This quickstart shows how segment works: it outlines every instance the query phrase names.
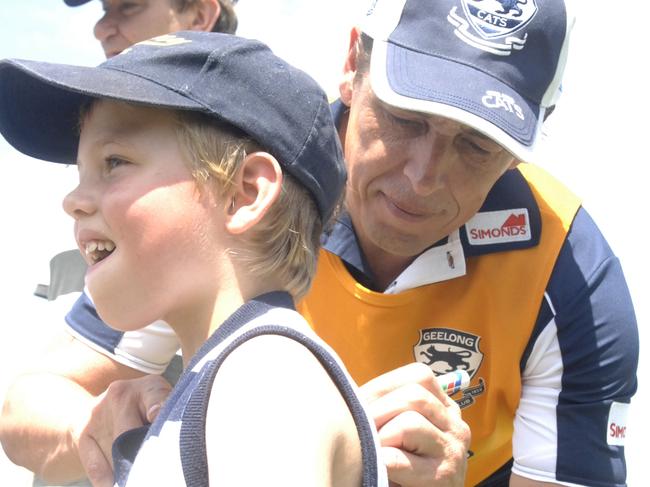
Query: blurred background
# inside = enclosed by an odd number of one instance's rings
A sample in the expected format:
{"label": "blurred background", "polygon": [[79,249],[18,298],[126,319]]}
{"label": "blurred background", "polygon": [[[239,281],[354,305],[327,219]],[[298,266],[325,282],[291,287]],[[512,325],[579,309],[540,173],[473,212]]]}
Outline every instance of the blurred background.
{"label": "blurred background", "polygon": [[[636,308],[642,347],[638,392],[632,404],[627,433],[628,485],[638,487],[648,484],[643,466],[642,442],[650,431],[642,415],[650,406],[648,373],[650,366],[643,352],[650,341],[650,334],[645,327],[650,311],[644,283],[650,271],[643,248],[650,242],[647,219],[650,206],[643,196],[646,189],[644,178],[650,163],[649,111],[650,67],[643,15],[647,5],[640,0],[629,0],[619,12],[611,2],[585,1],[576,4],[578,19],[574,32],[564,84],[564,94],[557,109],[547,122],[539,162],[583,198],[584,205],[599,225],[622,263]],[[49,259],[60,251],[74,248],[71,220],[61,211],[61,198],[74,187],[77,169],[30,159],[15,151],[0,137],[0,164],[4,175],[0,180],[0,221],[3,227],[0,242],[0,295],[5,318],[0,326],[0,401],[14,373],[24,367],[27,359],[59,328],[72,301],[65,297],[51,303],[32,295],[37,283],[49,283]],[[240,22],[239,35],[264,40],[281,56],[313,75],[333,98],[337,95],[337,85],[347,47],[349,29],[363,12],[368,0],[330,0],[324,3],[307,0],[240,0],[236,8]],[[99,0],[78,8],[67,8],[61,0],[22,0],[17,2],[3,1],[0,10],[0,58],[13,57],[93,66],[103,61],[103,54],[91,31],[102,11]],[[25,487],[31,485],[31,474],[9,462],[0,449],[0,486]]]}

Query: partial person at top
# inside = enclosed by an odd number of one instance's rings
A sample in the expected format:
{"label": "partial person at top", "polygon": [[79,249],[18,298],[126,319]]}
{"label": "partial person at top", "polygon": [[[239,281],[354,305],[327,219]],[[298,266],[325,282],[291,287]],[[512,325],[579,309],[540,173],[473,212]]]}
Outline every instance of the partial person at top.
{"label": "partial person at top", "polygon": [[[181,30],[211,31],[232,34],[236,32],[238,21],[234,8],[238,0],[101,0],[104,14],[97,22],[94,28],[94,35],[100,42],[107,58],[114,56],[135,43],[160,35]],[[92,0],[64,0],[67,5],[76,7],[87,3]]]}

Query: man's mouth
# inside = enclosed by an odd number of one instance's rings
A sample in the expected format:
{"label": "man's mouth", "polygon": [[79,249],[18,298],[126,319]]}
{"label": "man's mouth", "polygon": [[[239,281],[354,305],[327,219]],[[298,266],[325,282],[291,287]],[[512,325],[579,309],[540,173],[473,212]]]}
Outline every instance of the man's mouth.
{"label": "man's mouth", "polygon": [[111,241],[107,240],[93,240],[86,243],[84,249],[87,260],[89,260],[91,265],[95,264],[99,262],[107,257],[113,252],[115,248],[115,244]]}

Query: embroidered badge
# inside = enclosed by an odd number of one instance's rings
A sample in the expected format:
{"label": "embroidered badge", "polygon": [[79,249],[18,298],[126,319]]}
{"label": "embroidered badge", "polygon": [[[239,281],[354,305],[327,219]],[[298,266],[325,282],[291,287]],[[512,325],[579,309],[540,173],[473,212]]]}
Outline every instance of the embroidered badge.
{"label": "embroidered badge", "polygon": [[[414,355],[416,360],[429,366],[437,377],[458,370],[465,370],[472,379],[479,369],[483,359],[483,354],[479,348],[480,337],[472,334],[449,328],[429,328],[420,330],[420,337],[418,342],[414,347]],[[462,397],[456,401],[462,409],[474,403],[474,397],[481,394],[485,391],[485,381],[480,377],[478,385],[467,388],[462,391]]]}
{"label": "embroidered badge", "polygon": [[455,34],[464,42],[474,47],[497,55],[506,56],[510,55],[513,50],[522,50],[526,44],[527,34],[518,36],[514,34],[522,30],[535,16],[538,10],[535,0],[460,0],[462,8],[462,14],[458,12],[457,6],[452,7],[446,19],[455,27]]}

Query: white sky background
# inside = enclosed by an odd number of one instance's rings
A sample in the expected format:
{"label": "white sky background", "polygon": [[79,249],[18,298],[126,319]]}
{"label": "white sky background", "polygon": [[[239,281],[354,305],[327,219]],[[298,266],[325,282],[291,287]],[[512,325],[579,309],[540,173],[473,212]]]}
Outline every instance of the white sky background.
{"label": "white sky background", "polygon": [[[644,16],[646,1],[628,0],[624,10],[610,8],[613,3],[587,0],[578,3],[578,13],[561,102],[547,124],[541,164],[578,193],[621,260],[635,304],[640,330],[642,353],[639,374],[640,389],[632,405],[627,440],[628,484],[634,487],[646,485],[642,441],[650,432],[642,415],[650,406],[647,375],[650,367],[642,352],[650,342],[650,334],[644,328],[650,314],[645,281],[650,270],[642,247],[650,242],[647,219],[650,206],[642,195],[648,188],[643,179],[650,164],[648,124],[650,79]],[[0,163],[4,176],[0,180],[0,220],[3,234],[0,243],[0,294],[5,318],[0,326],[0,343],[5,353],[0,358],[0,399],[14,371],[20,368],[45,338],[58,330],[71,301],[48,303],[31,295],[37,282],[48,282],[48,260],[54,253],[74,247],[71,222],[61,209],[61,198],[75,185],[76,168],[32,160],[16,152],[0,136]],[[365,0],[241,0],[237,8],[240,19],[239,35],[265,40],[281,56],[312,74],[334,97],[347,45],[347,32],[365,5]],[[61,0],[3,0],[0,6],[0,58],[15,57],[94,66],[103,60],[102,51],[92,35],[92,26],[100,14],[99,1],[75,9],[65,7]],[[9,463],[0,451],[0,484],[21,487],[30,485],[28,474]]]}

